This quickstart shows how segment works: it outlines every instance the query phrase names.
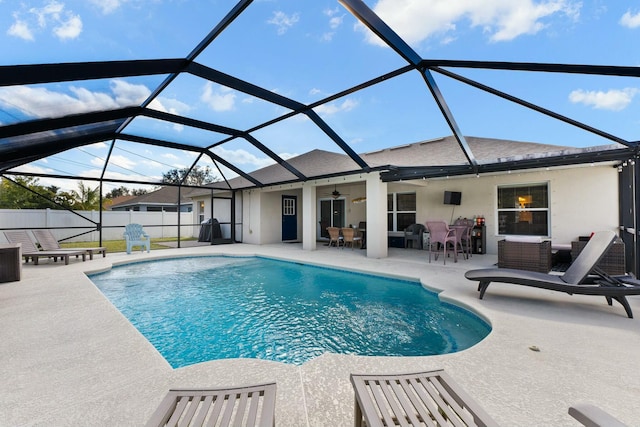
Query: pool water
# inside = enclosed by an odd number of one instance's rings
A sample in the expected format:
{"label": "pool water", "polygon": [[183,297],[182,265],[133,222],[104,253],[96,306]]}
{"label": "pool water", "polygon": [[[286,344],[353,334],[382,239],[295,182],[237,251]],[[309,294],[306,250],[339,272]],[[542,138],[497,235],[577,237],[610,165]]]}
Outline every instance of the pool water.
{"label": "pool water", "polygon": [[440,302],[436,294],[423,288],[419,282],[393,279],[258,257],[238,257],[213,256],[184,258],[134,263],[116,267],[105,273],[90,275],[91,279],[104,294],[157,349],[174,368],[211,360],[230,358],[256,358],[299,365],[326,352],[374,356],[418,356],[450,353],[468,348],[483,339],[491,331],[488,324],[470,312],[454,305]]}

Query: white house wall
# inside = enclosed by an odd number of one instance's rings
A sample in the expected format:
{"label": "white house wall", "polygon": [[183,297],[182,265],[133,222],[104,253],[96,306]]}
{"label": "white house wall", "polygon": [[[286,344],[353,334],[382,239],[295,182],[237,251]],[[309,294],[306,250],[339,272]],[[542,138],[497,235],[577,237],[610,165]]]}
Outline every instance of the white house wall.
{"label": "white house wall", "polygon": [[[619,224],[618,173],[614,167],[608,166],[587,166],[568,169],[540,170],[490,176],[471,177],[417,181],[413,183],[389,183],[389,192],[415,191],[417,200],[417,222],[423,223],[429,220],[442,220],[448,222],[459,217],[472,218],[477,215],[485,215],[488,253],[497,253],[497,241],[505,237],[497,234],[497,186],[502,185],[542,183],[548,182],[550,193],[550,216],[551,238],[554,243],[567,244],[581,236],[588,235],[593,231],[608,230],[616,231]],[[462,192],[461,206],[443,205],[443,195],[445,190]]]}
{"label": "white house wall", "polygon": [[274,191],[248,190],[243,192],[243,212],[242,241],[246,243],[259,244],[268,244],[282,242],[282,195],[297,196],[297,205],[296,210],[298,217],[297,230],[298,240],[301,240],[302,232],[302,190],[293,188],[285,191]]}
{"label": "white house wall", "polygon": [[[435,179],[388,183],[386,192],[416,192],[417,206],[417,222],[424,223],[428,220],[442,220],[448,222],[459,217],[472,218],[477,215],[485,216],[487,235],[487,253],[497,254],[497,241],[504,237],[497,234],[496,210],[497,202],[497,189],[499,185],[523,185],[548,182],[550,193],[550,236],[554,243],[567,244],[581,236],[600,230],[617,230],[619,224],[618,171],[610,165],[598,165],[561,169],[525,171],[498,175],[444,179]],[[297,195],[298,229],[298,240],[302,240],[303,232],[302,190],[293,185],[288,189],[245,190],[239,198],[238,219],[242,221],[241,234],[237,236],[240,241],[253,244],[267,244],[282,242],[282,219],[281,205],[282,195]],[[370,202],[354,204],[352,199],[367,196],[365,182],[340,182],[340,178],[326,183],[305,183],[316,186],[316,201],[313,208],[317,209],[317,200],[329,197],[334,188],[333,182],[337,182],[337,189],[346,200],[346,224],[356,225],[361,221],[371,221],[366,212]],[[460,191],[462,195],[461,206],[443,205],[443,195],[445,191]],[[209,217],[210,207],[208,197],[205,201],[205,218]],[[381,217],[386,220],[386,205],[382,208]],[[382,232],[382,239],[386,239],[386,232]]]}

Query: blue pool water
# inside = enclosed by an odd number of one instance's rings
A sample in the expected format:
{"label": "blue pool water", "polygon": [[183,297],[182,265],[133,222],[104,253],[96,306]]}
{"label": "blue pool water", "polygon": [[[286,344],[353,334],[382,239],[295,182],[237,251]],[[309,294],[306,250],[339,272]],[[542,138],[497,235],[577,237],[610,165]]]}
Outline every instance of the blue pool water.
{"label": "blue pool water", "polygon": [[376,356],[414,356],[450,353],[468,348],[483,339],[490,331],[488,324],[470,312],[453,305],[440,302],[436,294],[425,289],[419,283],[255,257],[194,257],[128,264],[89,277],[104,294],[159,351],[174,368],[216,359],[233,358],[257,358],[295,364],[301,364],[326,352]]}

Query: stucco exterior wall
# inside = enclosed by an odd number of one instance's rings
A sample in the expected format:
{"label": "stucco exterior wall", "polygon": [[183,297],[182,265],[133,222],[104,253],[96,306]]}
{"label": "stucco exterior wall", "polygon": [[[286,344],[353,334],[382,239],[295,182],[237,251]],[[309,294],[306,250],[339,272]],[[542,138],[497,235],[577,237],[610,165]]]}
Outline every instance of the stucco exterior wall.
{"label": "stucco exterior wall", "polygon": [[247,243],[258,244],[264,244],[277,243],[282,241],[282,195],[297,196],[297,203],[298,227],[297,232],[298,240],[302,240],[302,193],[301,189],[289,189],[282,191],[261,191],[257,190],[245,191],[242,194],[244,208],[242,215],[242,241]]}
{"label": "stucco exterior wall", "polygon": [[[497,188],[501,185],[523,185],[548,182],[550,194],[550,238],[556,244],[568,244],[580,236],[607,229],[616,231],[619,225],[618,172],[608,164],[564,169],[538,170],[488,176],[423,180],[389,183],[386,192],[417,192],[417,222],[423,223],[429,220],[442,220],[449,222],[459,217],[472,218],[477,215],[485,216],[487,236],[487,253],[497,254],[497,241],[505,237],[498,234],[497,215]],[[238,220],[242,221],[241,234],[236,237],[243,242],[255,244],[267,244],[282,242],[282,217],[281,202],[283,194],[297,196],[298,230],[298,240],[302,241],[302,190],[292,185],[289,189],[246,190],[238,198]],[[370,203],[353,204],[352,199],[366,195],[366,188],[363,182],[345,182],[338,185],[338,189],[346,200],[346,224],[354,224],[367,219],[366,209]],[[444,190],[462,192],[461,205],[455,206],[442,204]],[[328,197],[335,187],[330,183],[326,185],[317,185],[317,198],[313,208],[318,209],[317,200]],[[210,207],[209,200],[205,199],[207,218]],[[381,216],[386,217],[385,207]]]}
{"label": "stucco exterior wall", "polygon": [[[423,223],[428,220],[443,220],[449,222],[460,217],[472,218],[476,215],[485,215],[488,253],[497,253],[497,242],[505,236],[498,235],[497,212],[497,189],[499,185],[549,183],[550,201],[550,237],[554,243],[567,244],[581,236],[605,229],[616,231],[619,224],[618,191],[618,174],[615,168],[608,166],[587,166],[569,169],[543,170],[488,176],[443,179],[389,184],[389,192],[406,191],[416,191],[417,201],[417,222]],[[445,190],[462,192],[461,206],[443,205],[443,194]]]}

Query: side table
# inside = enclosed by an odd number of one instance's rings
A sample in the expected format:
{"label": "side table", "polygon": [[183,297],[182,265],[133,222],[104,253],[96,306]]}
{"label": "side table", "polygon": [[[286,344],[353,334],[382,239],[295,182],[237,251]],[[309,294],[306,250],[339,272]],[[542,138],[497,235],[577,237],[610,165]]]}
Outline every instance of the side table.
{"label": "side table", "polygon": [[21,259],[21,244],[0,244],[0,283],[6,282],[17,281],[21,280],[21,272],[22,268]]}

